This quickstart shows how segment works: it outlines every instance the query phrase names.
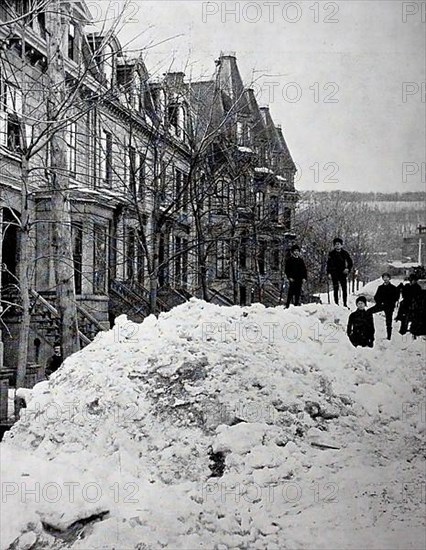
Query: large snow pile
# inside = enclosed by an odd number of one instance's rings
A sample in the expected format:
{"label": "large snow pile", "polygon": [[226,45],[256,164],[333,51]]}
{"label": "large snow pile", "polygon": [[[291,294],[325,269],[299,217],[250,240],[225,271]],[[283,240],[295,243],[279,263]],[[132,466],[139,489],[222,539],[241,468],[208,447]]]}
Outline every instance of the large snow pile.
{"label": "large snow pile", "polygon": [[2,548],[144,549],[311,548],[421,548],[425,545],[424,516],[424,478],[425,395],[423,375],[424,341],[396,335],[391,343],[383,339],[384,320],[376,315],[378,337],[374,349],[353,349],[345,334],[348,311],[333,305],[309,305],[298,308],[265,308],[261,306],[221,308],[195,299],[157,318],[150,316],[139,326],[120,316],[113,330],[99,335],[91,345],[68,359],[51,380],[37,385],[29,395],[27,409],[2,443]]}

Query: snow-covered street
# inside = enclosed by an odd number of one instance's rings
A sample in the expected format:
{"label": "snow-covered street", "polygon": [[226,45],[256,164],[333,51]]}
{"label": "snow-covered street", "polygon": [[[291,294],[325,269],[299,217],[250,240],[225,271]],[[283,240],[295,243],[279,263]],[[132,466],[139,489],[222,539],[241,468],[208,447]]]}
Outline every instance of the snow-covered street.
{"label": "snow-covered street", "polygon": [[385,340],[384,318],[375,315],[376,341],[373,349],[353,348],[345,334],[349,311],[333,305],[306,305],[299,308],[267,308],[260,306],[223,308],[194,299],[157,318],[150,316],[139,326],[121,316],[112,331],[99,334],[92,344],[68,359],[50,381],[39,383],[28,397],[28,407],[2,443],[2,548],[144,549],[159,548],[195,549],[200,548],[419,549],[425,547],[425,433],[424,340],[400,336],[395,329],[392,342]]}

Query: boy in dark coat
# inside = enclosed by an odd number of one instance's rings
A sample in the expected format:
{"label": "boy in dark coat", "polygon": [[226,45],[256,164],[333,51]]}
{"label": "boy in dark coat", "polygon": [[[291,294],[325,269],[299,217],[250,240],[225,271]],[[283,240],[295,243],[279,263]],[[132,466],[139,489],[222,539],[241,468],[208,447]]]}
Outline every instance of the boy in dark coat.
{"label": "boy in dark coat", "polygon": [[412,305],[411,310],[411,318],[410,333],[415,337],[422,335],[426,335],[426,290],[422,289],[420,293],[415,298]]}
{"label": "boy in dark coat", "polygon": [[57,371],[62,364],[63,360],[60,344],[54,344],[54,352],[52,356],[48,360],[46,364],[45,371],[46,378],[50,378],[51,374]]}
{"label": "boy in dark coat", "polygon": [[359,296],[356,301],[357,310],[350,314],[347,327],[347,334],[351,342],[355,347],[359,346],[366,347],[373,347],[375,330],[374,325],[373,317],[371,313],[365,309],[367,302],[365,296]]}
{"label": "boy in dark coat", "polygon": [[342,287],[343,305],[347,308],[347,277],[353,266],[353,263],[351,258],[347,251],[342,248],[344,242],[339,238],[334,238],[333,243],[334,249],[328,254],[327,269],[327,273],[333,284],[334,300],[338,306],[339,300],[338,294],[339,292],[339,283]]}
{"label": "boy in dark coat", "polygon": [[300,256],[300,247],[297,245],[292,245],[290,256],[287,259],[285,265],[285,273],[289,281],[289,287],[286,307],[288,309],[294,298],[294,305],[296,306],[300,305],[300,299],[302,284],[307,280],[307,270],[304,261]]}
{"label": "boy in dark coat", "polygon": [[407,332],[409,323],[413,320],[413,311],[416,307],[416,304],[420,298],[422,290],[417,281],[417,277],[414,273],[409,276],[409,284],[404,285],[401,283],[398,287],[402,296],[402,300],[400,304],[398,313],[397,320],[401,321],[401,324],[399,332],[403,335]]}
{"label": "boy in dark coat", "polygon": [[375,305],[367,310],[372,314],[377,312],[384,311],[385,315],[387,332],[387,339],[391,341],[392,327],[392,318],[396,303],[399,298],[399,289],[390,282],[391,277],[389,273],[385,273],[382,275],[383,283],[378,288],[374,297]]}

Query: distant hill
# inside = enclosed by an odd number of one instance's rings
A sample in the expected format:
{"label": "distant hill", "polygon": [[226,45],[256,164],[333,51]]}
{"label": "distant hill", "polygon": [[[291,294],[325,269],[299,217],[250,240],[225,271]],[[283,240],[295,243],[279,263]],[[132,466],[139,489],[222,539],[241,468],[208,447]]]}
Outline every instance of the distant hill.
{"label": "distant hill", "polygon": [[[426,202],[426,192],[413,192],[391,193],[371,192],[367,193],[351,191],[342,191],[339,190],[335,191],[306,191],[306,195],[313,195],[322,196],[320,195],[338,196],[341,198],[350,202],[366,202],[370,203],[377,202]],[[305,193],[301,192],[303,196]]]}

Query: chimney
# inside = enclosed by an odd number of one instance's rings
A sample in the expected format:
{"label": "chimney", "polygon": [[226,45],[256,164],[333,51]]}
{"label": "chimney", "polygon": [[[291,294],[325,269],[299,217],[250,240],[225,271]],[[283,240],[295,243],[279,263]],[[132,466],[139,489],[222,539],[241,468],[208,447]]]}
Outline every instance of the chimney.
{"label": "chimney", "polygon": [[184,85],[184,81],[185,73],[183,72],[167,72],[169,73],[165,73],[165,81],[166,85],[172,88],[179,88],[183,86]]}

